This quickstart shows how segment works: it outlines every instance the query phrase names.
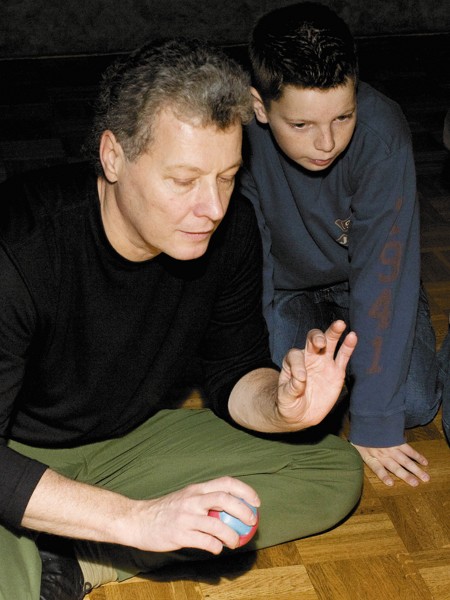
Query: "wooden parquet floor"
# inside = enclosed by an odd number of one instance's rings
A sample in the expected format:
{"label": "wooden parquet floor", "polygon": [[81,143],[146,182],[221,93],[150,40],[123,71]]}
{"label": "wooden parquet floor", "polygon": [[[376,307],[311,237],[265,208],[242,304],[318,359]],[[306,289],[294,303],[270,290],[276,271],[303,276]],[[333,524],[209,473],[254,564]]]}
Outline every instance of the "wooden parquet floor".
{"label": "wooden parquet floor", "polygon": [[357,508],[345,522],[332,530],[316,536],[266,549],[250,554],[168,569],[148,578],[137,577],[119,584],[107,584],[90,594],[90,600],[450,600],[450,450],[443,437],[439,417],[431,425],[408,432],[408,438],[413,446],[428,457],[431,482],[414,489],[398,481],[393,488],[387,488],[366,469],[362,499]]}
{"label": "wooden parquet floor", "polygon": [[[90,593],[91,600],[450,600],[450,450],[444,438],[439,415],[432,424],[407,432],[408,440],[429,459],[430,482],[415,489],[399,482],[389,489],[366,470],[362,499],[352,515],[336,528],[323,534],[256,552],[163,570],[148,579],[137,577],[119,584],[109,584]],[[361,40],[361,77],[400,102],[411,125],[417,167],[422,223],[423,280],[429,294],[438,345],[447,332],[450,309],[450,155],[442,144],[442,127],[445,113],[450,106],[450,35]],[[108,61],[108,57],[59,60],[25,61],[0,61],[0,78],[8,83],[0,91],[0,180],[10,174],[45,165],[79,160],[79,147],[89,121],[98,73]]]}

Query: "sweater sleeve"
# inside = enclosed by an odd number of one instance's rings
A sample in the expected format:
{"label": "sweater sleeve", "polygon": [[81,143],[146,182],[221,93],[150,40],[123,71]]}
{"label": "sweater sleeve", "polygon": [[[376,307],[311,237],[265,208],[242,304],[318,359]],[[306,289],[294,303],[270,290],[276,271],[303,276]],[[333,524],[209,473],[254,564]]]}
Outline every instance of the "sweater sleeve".
{"label": "sweater sleeve", "polygon": [[351,396],[351,442],[365,446],[384,447],[398,445],[404,442],[405,407],[405,382],[411,356],[420,282],[419,220],[416,193],[414,164],[411,145],[407,142],[368,168],[364,164],[359,170],[358,190],[353,199],[353,211],[349,242],[350,276],[350,322],[358,337],[358,345],[351,360],[351,374],[353,381]]}
{"label": "sweater sleeve", "polygon": [[215,412],[227,420],[231,420],[228,410],[228,401],[231,390],[238,380],[247,373],[258,368],[277,368],[270,358],[267,328],[261,311],[262,276],[261,242],[254,212],[246,199],[236,195],[233,199],[233,217],[223,256],[223,268],[220,274],[221,283],[213,312],[202,347],[202,360],[204,368],[205,390]]}
{"label": "sweater sleeve", "polygon": [[30,496],[47,467],[13,450],[8,446],[11,417],[14,413],[26,369],[26,359],[30,344],[31,334],[35,321],[34,308],[27,290],[18,272],[0,244],[0,295],[2,299],[2,309],[0,313],[0,467],[2,483],[0,487],[0,521],[6,525],[19,526]]}

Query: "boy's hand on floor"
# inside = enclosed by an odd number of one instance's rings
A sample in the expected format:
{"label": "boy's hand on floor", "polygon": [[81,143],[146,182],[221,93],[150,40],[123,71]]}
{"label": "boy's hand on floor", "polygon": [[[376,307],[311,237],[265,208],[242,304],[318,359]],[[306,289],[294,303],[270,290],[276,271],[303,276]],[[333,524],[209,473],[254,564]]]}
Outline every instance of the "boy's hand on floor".
{"label": "boy's hand on floor", "polygon": [[389,486],[394,486],[394,480],[392,475],[394,475],[408,484],[414,487],[419,485],[420,481],[425,482],[429,482],[430,476],[420,467],[429,465],[427,459],[408,444],[405,443],[398,446],[383,448],[378,448],[366,447],[353,444],[360,454],[365,463],[375,474],[382,482]]}

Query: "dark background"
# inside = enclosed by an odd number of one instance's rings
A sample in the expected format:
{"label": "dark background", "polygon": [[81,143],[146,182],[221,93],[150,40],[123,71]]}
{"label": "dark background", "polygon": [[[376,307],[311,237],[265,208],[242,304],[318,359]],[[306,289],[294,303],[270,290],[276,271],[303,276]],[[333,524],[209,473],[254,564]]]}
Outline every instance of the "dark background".
{"label": "dark background", "polygon": [[[245,64],[247,39],[251,28],[261,14],[273,8],[291,4],[291,0],[132,0],[0,0],[0,182],[12,175],[32,169],[82,160],[81,146],[89,129],[101,73],[117,54],[130,50],[150,39],[180,35],[204,38],[227,47],[229,53]],[[441,143],[444,117],[450,105],[450,0],[323,0],[347,21],[359,44],[361,78],[400,103],[408,119],[412,131],[420,193],[423,185],[427,187],[427,196],[445,196],[442,206],[448,206],[449,153]],[[444,217],[440,209],[438,221]]]}
{"label": "dark background", "polygon": [[[250,30],[256,18],[271,9],[293,3],[285,0],[78,0],[1,0],[0,5],[0,58],[72,56],[122,52],[133,48],[149,39],[178,35],[203,37],[225,45],[241,44],[246,42]],[[432,34],[450,31],[450,0],[322,0],[344,18],[356,36],[368,36],[408,34]]]}

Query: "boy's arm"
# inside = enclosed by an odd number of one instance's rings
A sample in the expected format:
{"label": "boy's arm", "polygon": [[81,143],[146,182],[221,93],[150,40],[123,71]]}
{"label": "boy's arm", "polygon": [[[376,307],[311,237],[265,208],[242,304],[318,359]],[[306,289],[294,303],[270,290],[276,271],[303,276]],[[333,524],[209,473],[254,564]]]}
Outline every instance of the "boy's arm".
{"label": "boy's arm", "polygon": [[390,472],[412,485],[417,485],[419,480],[428,481],[429,477],[420,467],[427,464],[427,460],[404,441],[405,383],[410,362],[417,308],[420,280],[419,225],[414,166],[411,148],[405,145],[366,172],[361,179],[361,184],[354,201],[355,210],[351,231],[349,251],[351,260],[350,296],[350,322],[361,340],[353,358],[352,371],[354,382],[351,399],[352,430],[350,439],[366,463],[382,481],[389,485],[394,484]]}

